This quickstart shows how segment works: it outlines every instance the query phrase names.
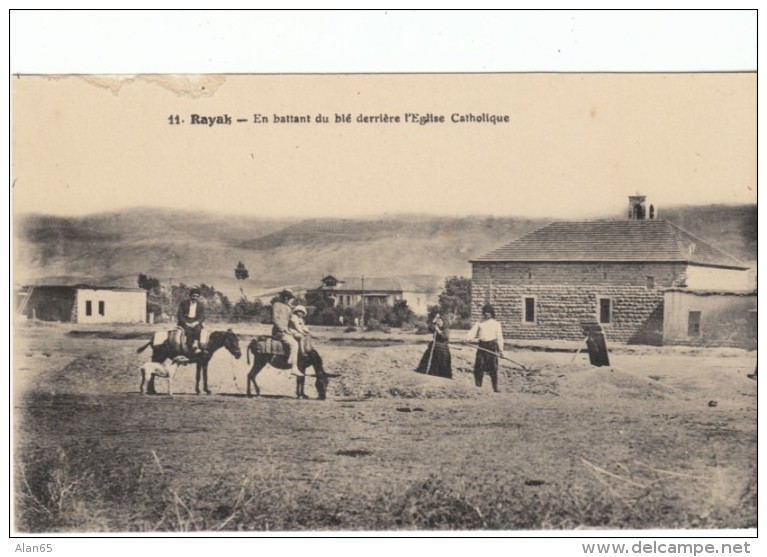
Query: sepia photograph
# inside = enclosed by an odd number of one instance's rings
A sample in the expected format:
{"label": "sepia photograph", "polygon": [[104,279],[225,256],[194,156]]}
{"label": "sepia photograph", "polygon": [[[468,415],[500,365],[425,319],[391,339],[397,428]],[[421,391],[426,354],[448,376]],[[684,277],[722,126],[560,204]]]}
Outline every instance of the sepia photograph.
{"label": "sepia photograph", "polygon": [[746,66],[739,71],[538,71],[14,73],[11,79],[12,343],[11,531],[18,535],[348,533],[506,533],[670,531],[672,535],[726,532],[755,535],[757,516],[757,74]]}

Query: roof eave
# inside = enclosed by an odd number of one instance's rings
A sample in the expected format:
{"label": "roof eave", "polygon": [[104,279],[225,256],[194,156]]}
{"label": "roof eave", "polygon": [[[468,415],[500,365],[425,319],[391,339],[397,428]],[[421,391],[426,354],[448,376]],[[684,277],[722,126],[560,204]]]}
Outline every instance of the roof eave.
{"label": "roof eave", "polygon": [[604,259],[591,259],[587,260],[571,259],[475,259],[468,262],[472,264],[477,263],[569,263],[573,264],[578,263],[618,263],[625,264],[648,263],[676,263],[733,270],[748,270],[750,267],[742,265],[732,265],[700,262],[680,259],[658,259],[646,260],[642,259],[628,260]]}

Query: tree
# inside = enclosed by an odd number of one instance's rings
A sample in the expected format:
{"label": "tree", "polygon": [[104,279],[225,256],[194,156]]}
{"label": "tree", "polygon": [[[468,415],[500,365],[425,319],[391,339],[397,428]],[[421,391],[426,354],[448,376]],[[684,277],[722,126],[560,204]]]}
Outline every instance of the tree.
{"label": "tree", "polygon": [[232,318],[234,321],[263,322],[270,322],[271,312],[269,306],[265,306],[261,301],[257,299],[250,301],[243,298],[238,301],[232,308]]}
{"label": "tree", "polygon": [[[235,276],[238,281],[244,281],[249,278],[249,273],[242,261],[239,261],[235,269]],[[240,287],[240,291],[242,299],[246,299],[242,285]]]}
{"label": "tree", "polygon": [[144,290],[151,291],[159,289],[160,285],[159,279],[146,275],[142,273],[138,275],[138,286]]}
{"label": "tree", "polygon": [[430,308],[432,314],[438,311],[447,317],[451,324],[455,326],[464,326],[470,324],[471,314],[471,279],[463,277],[452,276],[446,279],[444,284],[443,291],[440,293],[437,306]]}
{"label": "tree", "polygon": [[[227,296],[217,290],[212,286],[202,284],[198,287],[202,299],[204,299],[206,308],[206,319],[213,321],[227,319],[231,315],[232,305]],[[171,286],[170,307],[170,311],[175,311],[181,301],[189,298],[189,292],[192,287],[182,283]]]}
{"label": "tree", "polygon": [[158,319],[166,311],[166,307],[169,301],[165,291],[162,287],[159,279],[143,274],[138,274],[138,286],[147,291],[147,296],[146,309],[147,313],[154,314]]}
{"label": "tree", "polygon": [[239,261],[235,269],[235,276],[237,280],[245,280],[249,278],[249,273],[242,261]]}
{"label": "tree", "polygon": [[414,320],[415,316],[414,312],[410,309],[406,300],[396,301],[388,317],[388,324],[389,324],[395,327],[400,327],[404,324],[410,323]]}

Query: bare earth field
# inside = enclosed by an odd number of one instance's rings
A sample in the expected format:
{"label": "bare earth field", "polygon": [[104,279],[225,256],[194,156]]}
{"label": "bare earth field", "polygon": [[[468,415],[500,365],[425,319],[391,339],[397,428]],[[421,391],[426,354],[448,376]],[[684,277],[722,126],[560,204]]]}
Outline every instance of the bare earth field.
{"label": "bare earth field", "polygon": [[[428,339],[403,333],[345,334],[339,329],[327,329],[319,346],[328,370],[342,375],[330,383],[327,401],[293,399],[294,381],[286,373],[267,368],[259,377],[262,397],[249,399],[244,394],[248,364],[221,350],[210,363],[211,396],[194,395],[194,368],[181,368],[174,380],[174,395],[140,396],[138,368],[149,356],[135,351],[151,333],[149,326],[82,327],[24,323],[16,328],[14,369],[15,529],[20,532],[69,532],[370,530],[707,529],[757,527],[757,384],[746,376],[755,370],[756,353],[739,350],[611,346],[612,368],[592,368],[585,354],[519,349],[507,350],[509,356],[533,370],[528,374],[502,362],[501,394],[474,387],[471,372],[474,351],[456,347],[453,352],[454,381],[413,373]],[[266,327],[238,325],[242,348]]]}

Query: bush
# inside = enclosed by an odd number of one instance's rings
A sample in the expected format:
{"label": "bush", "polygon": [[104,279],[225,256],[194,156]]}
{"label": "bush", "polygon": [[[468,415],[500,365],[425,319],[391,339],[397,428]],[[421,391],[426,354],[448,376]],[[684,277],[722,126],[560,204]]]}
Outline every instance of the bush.
{"label": "bush", "polygon": [[415,334],[422,335],[428,334],[432,334],[432,331],[430,331],[428,323],[422,321],[415,323]]}
{"label": "bush", "polygon": [[450,329],[469,330],[472,326],[472,322],[468,319],[457,319],[456,321],[450,324]]}
{"label": "bush", "polygon": [[390,327],[378,321],[378,320],[374,318],[368,320],[367,325],[365,331],[369,332],[373,332],[378,331],[386,333],[390,333],[391,331]]}
{"label": "bush", "polygon": [[450,328],[465,329],[471,328],[470,320],[471,318],[471,279],[463,277],[448,277],[445,281],[442,293],[439,296],[438,304],[429,308],[429,316],[438,312],[447,317],[449,321]]}
{"label": "bush", "polygon": [[271,311],[269,307],[264,305],[260,300],[249,300],[242,298],[232,307],[232,320],[236,322],[241,322],[245,321],[252,322],[258,322],[271,321]]}

